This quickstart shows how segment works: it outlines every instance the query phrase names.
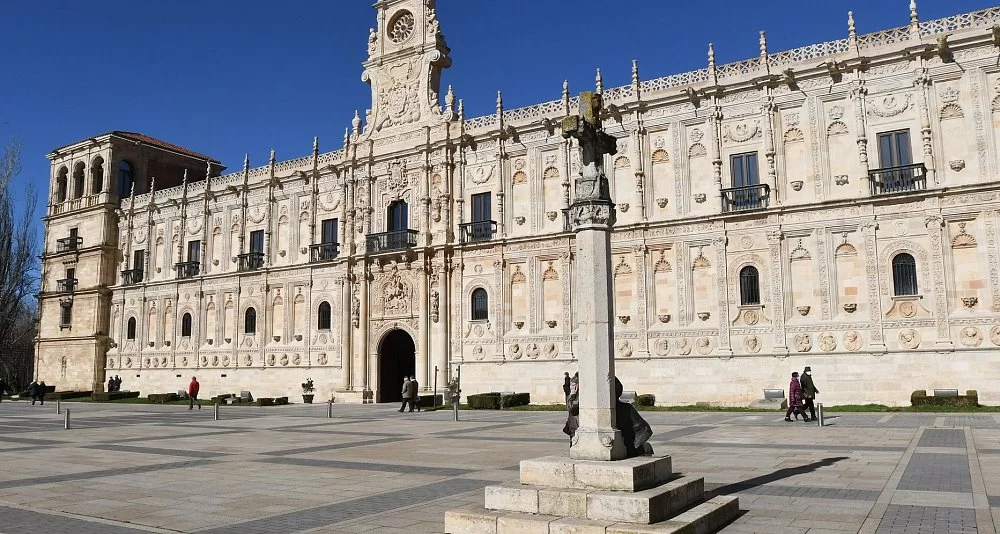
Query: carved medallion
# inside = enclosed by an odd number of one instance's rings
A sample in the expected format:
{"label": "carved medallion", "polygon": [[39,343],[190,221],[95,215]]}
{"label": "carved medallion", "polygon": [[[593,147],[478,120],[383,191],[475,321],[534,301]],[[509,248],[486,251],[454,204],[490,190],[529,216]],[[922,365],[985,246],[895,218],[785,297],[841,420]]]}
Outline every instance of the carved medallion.
{"label": "carved medallion", "polygon": [[807,352],[811,350],[812,346],[811,338],[809,334],[805,333],[800,333],[802,334],[797,334],[794,338],[794,344],[796,351],[801,352]]}
{"label": "carved medallion", "polygon": [[619,340],[617,344],[617,349],[618,357],[623,358],[628,358],[632,356],[633,352],[632,346],[630,342],[625,340]]}
{"label": "carved medallion", "polygon": [[675,346],[677,350],[677,354],[683,356],[689,355],[691,351],[691,346],[687,338],[680,338],[675,342]]}
{"label": "carved medallion", "polygon": [[820,349],[825,352],[829,352],[834,351],[837,347],[837,343],[836,338],[830,332],[825,332],[820,335],[819,342]]}
{"label": "carved medallion", "polygon": [[744,347],[747,352],[755,354],[761,350],[762,345],[759,338],[756,336],[749,336],[744,339]]}
{"label": "carved medallion", "polygon": [[[520,345],[515,343],[511,346],[510,351],[510,355],[513,360],[519,360],[523,356],[522,349]],[[482,348],[477,346],[477,348]],[[475,354],[475,348],[474,351]]]}
{"label": "carved medallion", "polygon": [[711,343],[710,339],[706,337],[702,337],[697,339],[696,344],[696,350],[698,354],[705,355],[709,354],[712,350]]}
{"label": "carved medallion", "polygon": [[533,359],[537,359],[540,354],[539,346],[535,343],[528,343],[525,348],[525,353],[528,358]]}
{"label": "carved medallion", "polygon": [[921,339],[919,333],[913,329],[907,329],[899,332],[899,343],[901,347],[908,349],[914,349],[920,346]]}
{"label": "carved medallion", "polygon": [[668,340],[662,338],[656,340],[653,347],[655,353],[659,356],[667,356],[670,351],[670,346]]}
{"label": "carved medallion", "polygon": [[981,332],[978,328],[972,327],[967,327],[963,329],[962,328],[960,340],[962,345],[968,347],[977,347],[983,343],[983,337]]}

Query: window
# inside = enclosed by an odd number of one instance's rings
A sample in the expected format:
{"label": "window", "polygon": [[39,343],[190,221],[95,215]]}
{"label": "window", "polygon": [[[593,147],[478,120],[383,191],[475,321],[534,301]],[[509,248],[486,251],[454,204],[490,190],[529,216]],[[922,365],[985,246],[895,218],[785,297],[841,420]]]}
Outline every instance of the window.
{"label": "window", "polygon": [[759,185],[758,171],[757,152],[752,153],[736,154],[731,156],[731,165],[732,187],[745,187]]}
{"label": "window", "polygon": [[200,263],[201,251],[201,241],[199,240],[188,241],[187,261],[193,263]]}
{"label": "window", "polygon": [[136,269],[140,270],[144,269],[144,265],[145,259],[144,250],[140,250],[133,251],[133,258],[132,269]]}
{"label": "window", "polygon": [[332,316],[331,305],[327,302],[323,302],[319,305],[318,314],[318,321],[317,328],[320,330],[331,330]]}
{"label": "window", "polygon": [[192,317],[190,313],[185,313],[182,318],[181,333],[181,337],[191,337],[192,333]]}
{"label": "window", "polygon": [[97,194],[101,193],[103,189],[104,165],[104,160],[100,157],[96,157],[91,166],[92,182],[91,190],[92,194]]}
{"label": "window", "polygon": [[471,198],[472,210],[472,216],[471,223],[491,221],[491,194],[489,193],[473,194]]}
{"label": "window", "polygon": [[878,133],[878,140],[880,163],[881,168],[885,168],[898,167],[912,164],[911,149],[908,129],[883,133]]}
{"label": "window", "polygon": [[488,320],[488,295],[485,289],[481,288],[476,288],[472,294],[472,320]]}
{"label": "window", "polygon": [[264,250],[264,230],[255,230],[250,233],[250,252],[255,253],[262,254]]}
{"label": "window", "polygon": [[129,317],[127,324],[127,332],[126,339],[131,340],[136,339],[136,319],[133,317]]}
{"label": "window", "polygon": [[132,192],[134,181],[134,173],[133,166],[126,160],[122,160],[119,165],[118,186],[118,194],[122,197],[128,197]]}
{"label": "window", "polygon": [[338,242],[338,219],[334,218],[335,219],[326,219],[321,222],[321,244],[330,244]]}
{"label": "window", "polygon": [[56,202],[63,202],[67,199],[68,169],[64,166],[58,171],[56,181]]}
{"label": "window", "polygon": [[67,328],[71,326],[72,316],[72,304],[68,302],[63,302],[65,303],[61,303],[60,318],[60,328]]}
{"label": "window", "polygon": [[69,281],[74,281],[76,277],[75,276],[75,268],[68,268],[66,271],[66,279]]}
{"label": "window", "polygon": [[77,199],[83,196],[85,185],[85,166],[83,162],[78,162],[75,166],[73,175],[74,183],[73,198]]}
{"label": "window", "polygon": [[397,201],[390,204],[388,210],[387,231],[400,231],[408,229],[408,204],[404,201]]}
{"label": "window", "polygon": [[918,294],[918,289],[916,267],[914,257],[907,253],[899,253],[892,260],[894,296],[912,296]]}
{"label": "window", "polygon": [[245,315],[245,323],[244,334],[256,334],[257,318],[256,310],[251,307],[246,310]]}
{"label": "window", "polygon": [[756,305],[760,305],[759,275],[758,270],[752,266],[745,266],[740,271],[740,303],[745,306]]}

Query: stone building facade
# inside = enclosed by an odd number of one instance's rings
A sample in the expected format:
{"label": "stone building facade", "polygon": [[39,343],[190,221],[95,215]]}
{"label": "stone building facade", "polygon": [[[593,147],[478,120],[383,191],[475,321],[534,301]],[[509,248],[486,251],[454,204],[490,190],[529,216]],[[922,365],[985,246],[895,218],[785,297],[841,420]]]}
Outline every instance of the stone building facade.
{"label": "stone building facade", "polygon": [[[294,396],[305,377],[314,379],[319,397],[350,401],[396,399],[403,374],[414,374],[425,389],[460,374],[463,392],[528,390],[536,401],[562,401],[561,372],[574,370],[574,299],[570,289],[575,264],[574,237],[564,225],[578,163],[572,140],[563,139],[557,123],[577,108],[567,85],[559,99],[526,108],[506,109],[499,93],[495,114],[466,119],[461,101],[439,79],[451,62],[432,0],[378,1],[362,77],[372,88],[371,108],[354,116],[340,149],[306,156],[222,175],[218,162],[165,143],[141,146],[111,134],[52,152],[53,193],[47,218],[38,377],[63,388],[98,389],[108,374],[145,393],[175,391],[196,374],[208,393],[252,390],[256,396]],[[607,104],[605,128],[618,138],[618,153],[607,162],[618,218],[613,238],[617,371],[627,389],[656,394],[660,403],[748,404],[770,387],[786,388],[789,373],[811,364],[825,403],[906,403],[913,389],[979,389],[982,402],[1000,402],[1000,247],[998,243],[1000,116],[1000,7],[922,23],[912,4],[908,26],[859,35],[849,14],[846,38],[772,54],[761,32],[758,57],[717,66],[710,44],[707,67],[646,81],[634,63],[630,85],[597,89]],[[136,170],[136,188],[67,195],[59,188],[78,163],[109,187],[121,166],[169,156],[188,169],[187,179]],[[74,227],[83,244],[70,252],[59,247]],[[78,282],[68,288],[64,268],[75,262]],[[68,300],[73,314],[71,328],[58,326]]]}

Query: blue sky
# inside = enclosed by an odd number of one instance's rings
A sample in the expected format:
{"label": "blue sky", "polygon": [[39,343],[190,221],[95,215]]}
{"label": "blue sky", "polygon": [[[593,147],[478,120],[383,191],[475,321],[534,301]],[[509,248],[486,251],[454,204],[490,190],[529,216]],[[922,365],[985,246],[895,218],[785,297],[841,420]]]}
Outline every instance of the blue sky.
{"label": "blue sky", "polygon": [[[96,0],[85,2],[42,0],[6,3],[0,27],[0,141],[18,137],[26,148],[22,182],[36,184],[47,195],[49,168],[45,155],[53,148],[114,129],[137,131],[214,156],[235,171],[248,151],[253,166],[265,164],[272,147],[280,160],[307,154],[316,135],[323,151],[337,149],[356,108],[363,110],[370,105],[370,90],[360,79],[369,29],[375,22],[372,0],[201,1]],[[496,89],[503,89],[505,105],[511,108],[559,98],[563,79],[569,79],[572,92],[593,88],[594,70],[601,66],[606,87],[628,83],[632,58],[638,59],[642,77],[652,78],[705,66],[707,42],[714,42],[719,64],[758,55],[757,31],[766,30],[770,52],[847,36],[846,13],[853,9],[859,34],[908,24],[908,0],[718,1],[712,2],[571,0],[439,0],[437,12],[453,56],[454,66],[445,72],[443,84],[453,84],[459,98],[464,98],[468,117],[494,112]],[[922,21],[991,6],[987,0],[919,0],[918,9]]]}

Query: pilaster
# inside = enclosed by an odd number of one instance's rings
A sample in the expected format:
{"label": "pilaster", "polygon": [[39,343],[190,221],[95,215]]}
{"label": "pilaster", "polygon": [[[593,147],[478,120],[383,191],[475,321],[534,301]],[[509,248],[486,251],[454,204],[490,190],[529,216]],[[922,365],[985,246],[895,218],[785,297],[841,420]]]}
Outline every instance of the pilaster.
{"label": "pilaster", "polygon": [[864,242],[865,254],[865,268],[868,291],[869,324],[870,332],[869,349],[873,352],[886,352],[882,320],[882,303],[879,291],[878,270],[878,261],[876,231],[878,226],[875,221],[865,221],[859,227],[859,232]]}
{"label": "pilaster", "polygon": [[950,338],[949,317],[947,286],[945,275],[942,230],[945,220],[938,214],[934,213],[925,217],[925,225],[928,231],[931,253],[931,273],[934,295],[934,311],[935,329],[937,338],[935,345],[939,350],[952,350],[954,345]]}

